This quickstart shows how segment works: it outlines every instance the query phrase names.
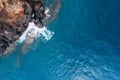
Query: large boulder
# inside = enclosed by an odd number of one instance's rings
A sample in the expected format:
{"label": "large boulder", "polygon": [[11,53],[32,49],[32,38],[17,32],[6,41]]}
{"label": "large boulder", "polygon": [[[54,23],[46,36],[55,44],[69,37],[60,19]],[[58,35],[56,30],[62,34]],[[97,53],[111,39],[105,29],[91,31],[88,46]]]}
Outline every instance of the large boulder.
{"label": "large boulder", "polygon": [[[33,20],[40,24],[42,24],[41,19],[43,19],[44,15],[44,10],[43,8],[43,11],[39,11],[40,7],[43,7],[44,9],[43,3],[42,0],[0,0],[0,55],[2,55],[10,45],[14,43],[18,38],[19,40],[19,38],[26,29],[28,25],[28,23],[32,20],[30,19],[35,19]],[[33,14],[36,16],[31,17],[32,15]]]}
{"label": "large boulder", "polygon": [[[21,32],[24,31],[26,29],[28,21],[31,19],[26,17],[30,17],[31,15],[30,6],[25,2],[18,0],[0,0],[0,54],[2,54],[10,45],[11,44],[19,38],[14,36],[19,36],[23,33]],[[30,10],[27,10],[28,9]],[[26,12],[27,11],[29,12]]]}

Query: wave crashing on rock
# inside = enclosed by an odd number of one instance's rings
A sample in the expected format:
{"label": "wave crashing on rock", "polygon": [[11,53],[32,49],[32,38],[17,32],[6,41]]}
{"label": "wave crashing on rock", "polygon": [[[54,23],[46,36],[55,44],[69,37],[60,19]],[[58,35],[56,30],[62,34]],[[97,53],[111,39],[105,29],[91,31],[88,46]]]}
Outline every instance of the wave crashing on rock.
{"label": "wave crashing on rock", "polygon": [[58,13],[61,6],[60,4],[60,0],[56,0],[56,3],[54,0],[54,3],[49,5],[48,8],[45,5],[44,0],[0,0],[0,55],[2,55],[8,53],[9,53],[9,51],[13,50],[13,47],[16,46],[16,45],[24,42],[25,45],[29,45],[33,43],[39,36],[40,40],[45,41],[43,42],[50,40],[54,33],[55,32],[49,31],[45,25],[46,25],[54,19],[57,13]]}
{"label": "wave crashing on rock", "polygon": [[50,40],[54,33],[53,31],[48,30],[45,26],[41,28],[37,28],[39,27],[34,24],[36,23],[30,22],[27,29],[26,30],[23,34],[18,40],[17,43],[21,43],[25,41],[26,44],[30,44],[34,42],[33,41],[39,37],[41,37],[43,41],[47,41]]}

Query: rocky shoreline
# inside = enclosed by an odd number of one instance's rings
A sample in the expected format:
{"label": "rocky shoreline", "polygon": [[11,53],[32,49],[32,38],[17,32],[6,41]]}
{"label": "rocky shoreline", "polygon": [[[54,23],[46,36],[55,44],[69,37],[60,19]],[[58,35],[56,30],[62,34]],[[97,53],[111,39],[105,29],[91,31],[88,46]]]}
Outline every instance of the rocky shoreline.
{"label": "rocky shoreline", "polygon": [[17,40],[18,40],[23,33],[26,29],[28,25],[29,22],[33,22],[40,28],[44,27],[43,26],[42,20],[46,17],[45,10],[45,6],[43,0],[0,0],[0,55],[4,54],[4,53],[7,49],[9,47]]}

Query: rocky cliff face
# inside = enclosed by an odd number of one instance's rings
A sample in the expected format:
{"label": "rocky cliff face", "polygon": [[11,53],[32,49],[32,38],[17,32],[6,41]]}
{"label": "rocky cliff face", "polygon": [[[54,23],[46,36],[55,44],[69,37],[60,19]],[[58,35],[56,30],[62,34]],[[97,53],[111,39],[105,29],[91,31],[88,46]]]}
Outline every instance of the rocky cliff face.
{"label": "rocky cliff face", "polygon": [[30,21],[34,21],[39,27],[42,27],[43,23],[42,25],[42,20],[45,16],[44,11],[45,13],[45,8],[42,0],[0,0],[0,55],[1,55],[6,51],[8,47],[14,43],[22,34],[26,29],[28,25],[28,24]]}

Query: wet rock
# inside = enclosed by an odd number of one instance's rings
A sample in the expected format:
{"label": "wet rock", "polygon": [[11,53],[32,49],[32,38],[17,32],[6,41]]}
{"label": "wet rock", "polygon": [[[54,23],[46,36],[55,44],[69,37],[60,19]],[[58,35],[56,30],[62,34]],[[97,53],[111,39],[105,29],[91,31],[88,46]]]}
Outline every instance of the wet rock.
{"label": "wet rock", "polygon": [[[49,3],[48,8],[49,8],[49,12],[44,15],[46,15],[46,19],[45,17],[42,22],[44,26],[45,25],[46,25],[56,18],[57,15],[61,7],[61,0],[53,0]],[[49,14],[50,14],[50,15],[49,16]]]}
{"label": "wet rock", "polygon": [[[27,27],[29,22],[33,20],[36,22],[34,23],[40,27],[43,27],[42,19],[44,19],[45,15],[45,8],[44,4],[42,0],[0,0],[0,55],[2,55],[7,49],[12,44],[21,36],[26,29]],[[32,16],[33,15],[35,16]]]}

